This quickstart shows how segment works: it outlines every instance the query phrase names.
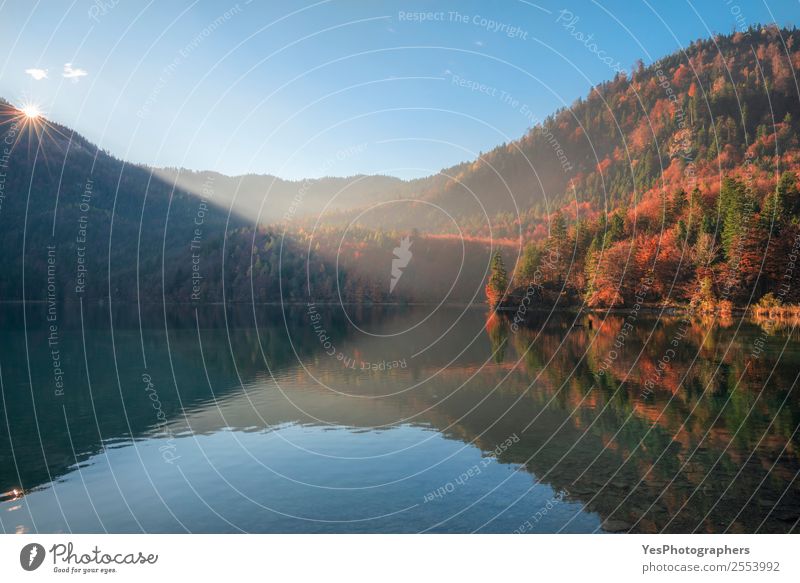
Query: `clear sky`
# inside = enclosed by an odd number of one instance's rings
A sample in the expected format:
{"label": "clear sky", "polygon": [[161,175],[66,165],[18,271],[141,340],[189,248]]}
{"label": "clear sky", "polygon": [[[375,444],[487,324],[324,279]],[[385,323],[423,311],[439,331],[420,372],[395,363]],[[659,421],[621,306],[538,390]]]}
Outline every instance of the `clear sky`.
{"label": "clear sky", "polygon": [[797,1],[710,0],[699,2],[616,1],[599,4],[589,1],[529,2],[524,0],[383,2],[362,0],[301,1],[81,0],[58,2],[11,0],[0,3],[0,95],[15,104],[36,101],[51,119],[73,128],[114,155],[136,163],[215,170],[228,174],[269,173],[288,178],[379,173],[410,177],[430,174],[521,136],[534,122],[586,95],[592,85],[612,77],[619,66],[629,71],[639,58],[647,64],[697,39],[756,23],[795,24],[800,7]]}

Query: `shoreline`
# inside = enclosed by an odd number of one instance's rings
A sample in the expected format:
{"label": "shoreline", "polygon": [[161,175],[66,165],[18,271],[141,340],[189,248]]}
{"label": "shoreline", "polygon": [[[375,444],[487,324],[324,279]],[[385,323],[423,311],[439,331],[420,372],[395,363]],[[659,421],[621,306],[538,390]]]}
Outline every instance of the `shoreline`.
{"label": "shoreline", "polygon": [[[88,299],[83,302],[73,299],[56,300],[56,305],[70,305],[83,303],[89,305],[107,305],[151,307],[170,306],[184,307],[253,306],[266,306],[304,307],[310,304],[321,306],[349,306],[371,308],[403,308],[436,306],[446,308],[484,309],[503,315],[508,315],[518,312],[521,304],[504,304],[493,309],[486,303],[446,302],[359,302],[315,301],[273,301],[255,302],[241,301],[215,302],[190,302],[170,301],[164,302],[152,301],[140,302],[129,300]],[[637,309],[625,307],[588,307],[584,305],[546,307],[540,306],[527,306],[523,313],[606,314],[628,315],[635,312],[651,315],[661,314],[671,316],[683,315],[691,311],[690,306],[680,305],[643,305]],[[727,313],[703,311],[695,311],[694,316],[701,317],[722,317],[734,315],[746,315],[759,318],[787,318],[800,317],[800,305],[766,309],[756,306],[734,307]],[[25,305],[46,305],[51,303],[47,300],[0,300],[0,306]]]}

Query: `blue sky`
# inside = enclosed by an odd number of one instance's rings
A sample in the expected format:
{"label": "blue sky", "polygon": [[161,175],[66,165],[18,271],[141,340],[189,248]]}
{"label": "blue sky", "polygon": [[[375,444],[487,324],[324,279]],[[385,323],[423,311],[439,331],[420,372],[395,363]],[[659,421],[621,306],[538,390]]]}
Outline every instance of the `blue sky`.
{"label": "blue sky", "polygon": [[[640,57],[646,64],[686,46],[693,40],[754,23],[795,24],[799,5],[792,1],[620,2],[531,2],[520,0],[485,2],[380,2],[333,0],[328,2],[190,1],[77,0],[73,3],[14,0],[0,4],[0,95],[15,104],[38,102],[49,118],[73,128],[114,155],[136,163],[216,170],[227,174],[268,173],[290,178],[379,173],[408,177],[428,175],[518,137],[536,121],[586,95],[592,85],[613,77],[616,62],[629,70]],[[594,35],[588,44],[575,36]]]}

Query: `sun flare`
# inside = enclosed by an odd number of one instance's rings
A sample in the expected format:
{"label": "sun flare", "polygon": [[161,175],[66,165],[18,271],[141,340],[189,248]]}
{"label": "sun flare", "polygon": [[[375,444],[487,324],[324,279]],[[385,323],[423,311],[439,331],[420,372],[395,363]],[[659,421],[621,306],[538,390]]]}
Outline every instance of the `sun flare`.
{"label": "sun flare", "polygon": [[38,103],[31,99],[22,98],[18,105],[14,105],[9,107],[10,118],[17,126],[19,130],[15,139],[8,144],[13,148],[22,137],[34,135],[40,140],[50,140],[54,139],[56,134],[63,136],[62,132],[56,127],[49,123],[46,117],[46,113]]}
{"label": "sun flare", "polygon": [[20,110],[28,120],[36,120],[43,114],[37,105],[32,104],[28,104],[23,106]]}

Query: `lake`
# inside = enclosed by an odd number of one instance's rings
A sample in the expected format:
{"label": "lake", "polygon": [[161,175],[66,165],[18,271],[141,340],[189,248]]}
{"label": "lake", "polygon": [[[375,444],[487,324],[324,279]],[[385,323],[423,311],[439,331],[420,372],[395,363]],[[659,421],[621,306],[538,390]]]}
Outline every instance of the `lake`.
{"label": "lake", "polygon": [[3,532],[537,532],[791,532],[800,517],[797,375],[800,371],[800,335],[778,322],[684,320],[681,315],[537,313],[521,328],[481,307],[217,306],[57,305],[1,305],[0,493],[0,526]]}

